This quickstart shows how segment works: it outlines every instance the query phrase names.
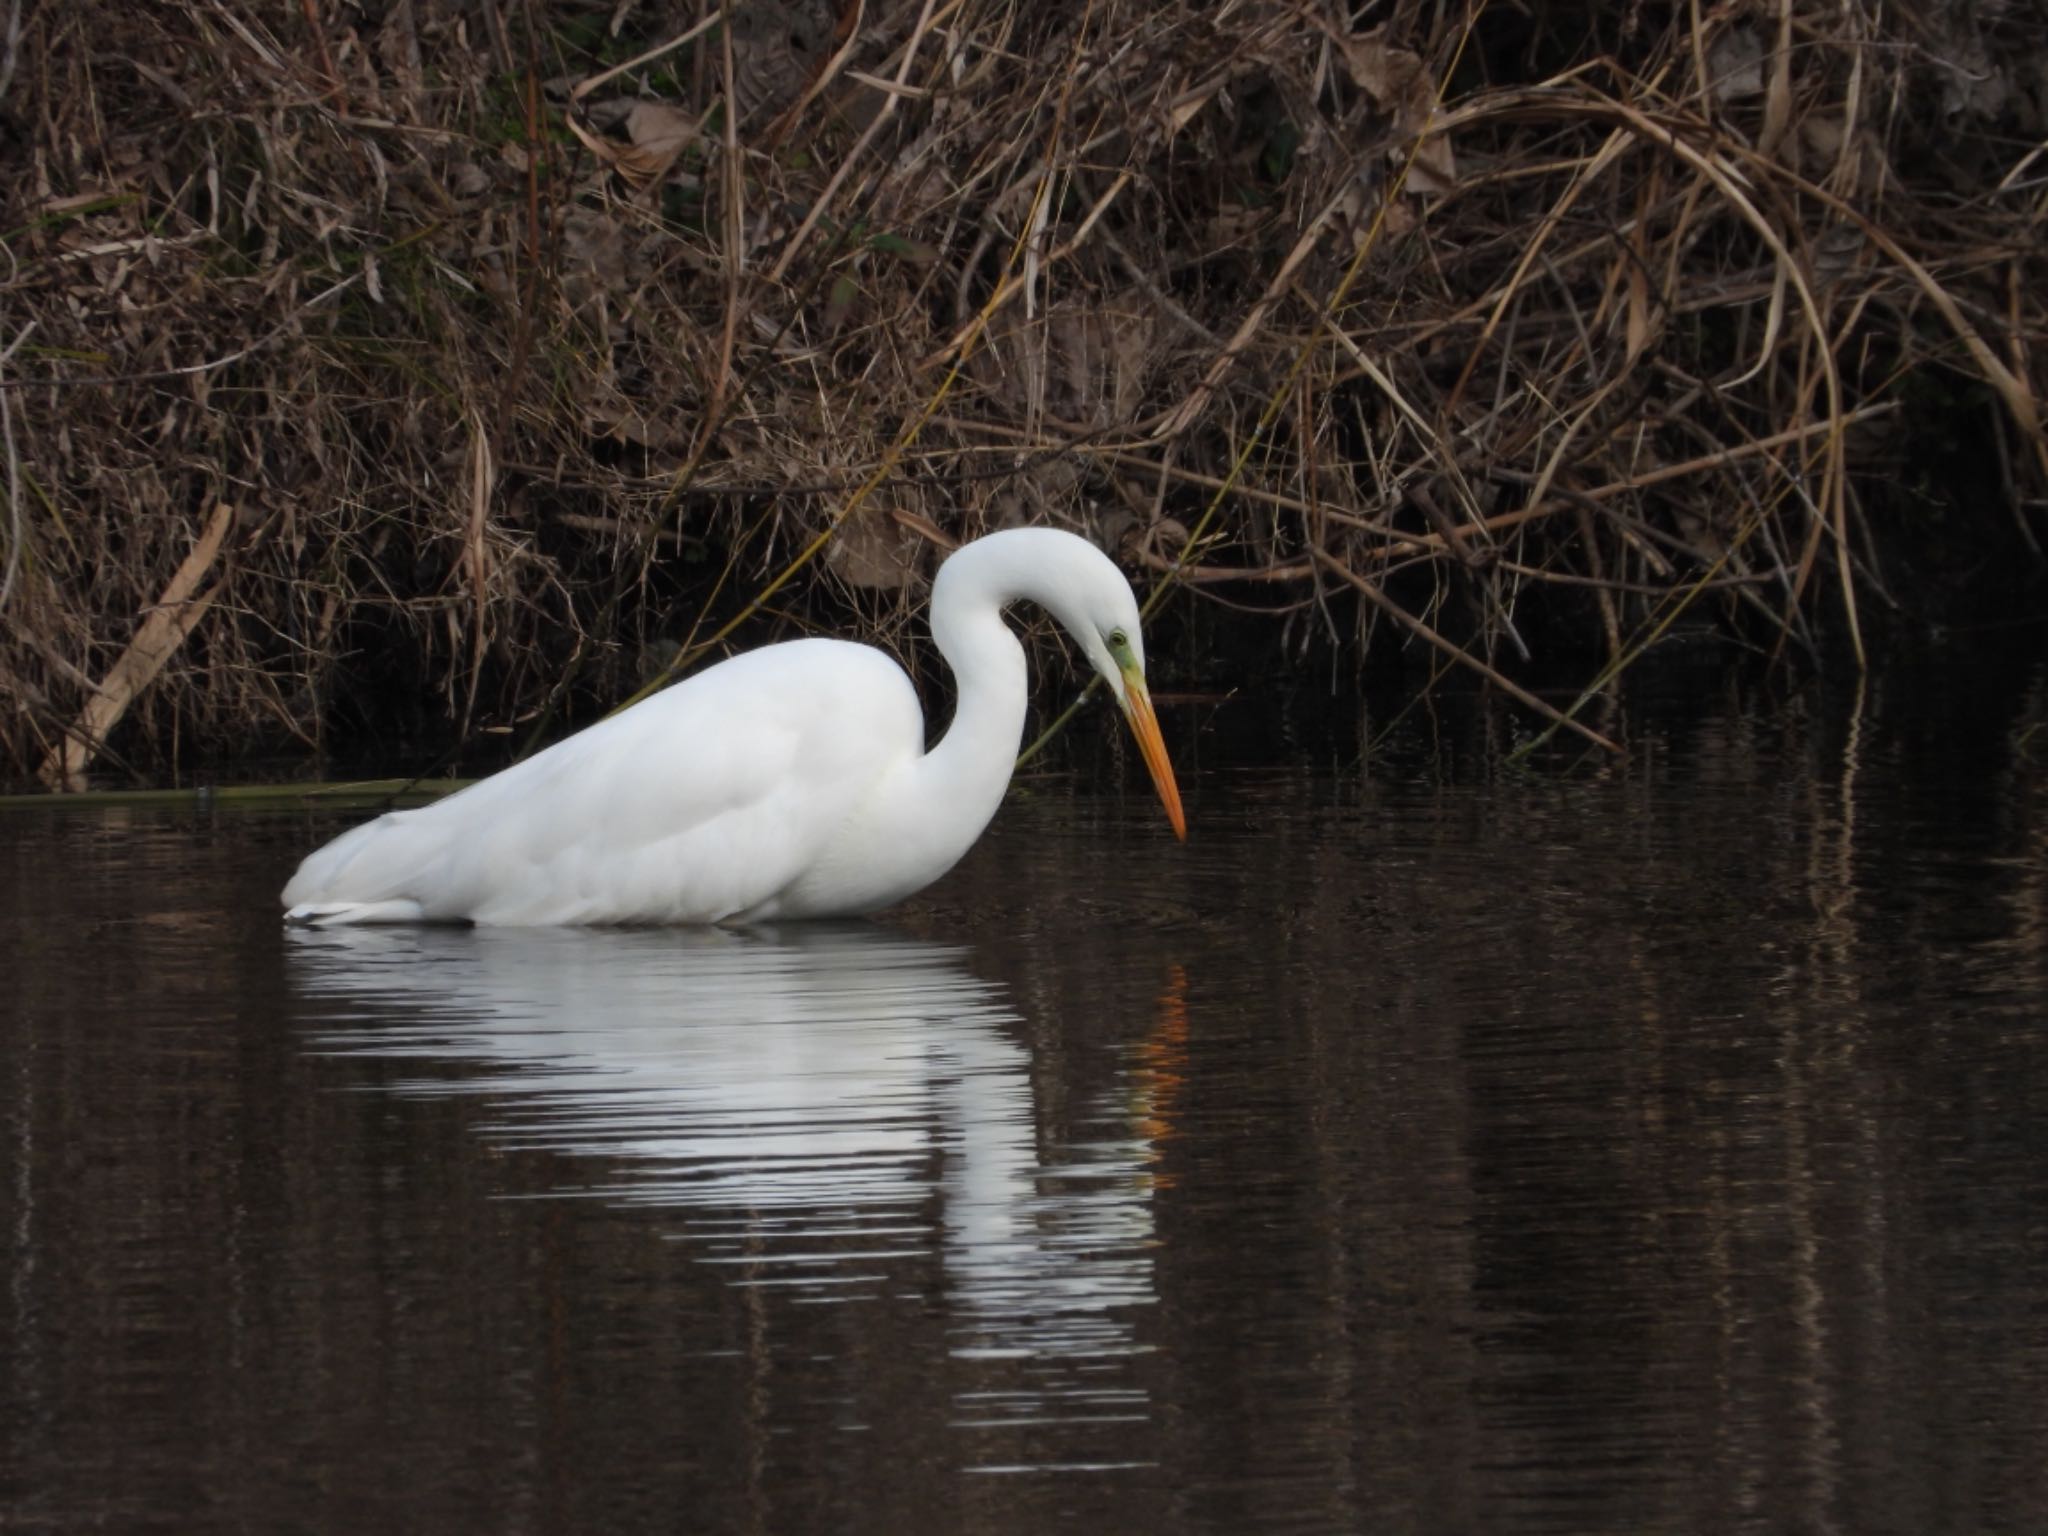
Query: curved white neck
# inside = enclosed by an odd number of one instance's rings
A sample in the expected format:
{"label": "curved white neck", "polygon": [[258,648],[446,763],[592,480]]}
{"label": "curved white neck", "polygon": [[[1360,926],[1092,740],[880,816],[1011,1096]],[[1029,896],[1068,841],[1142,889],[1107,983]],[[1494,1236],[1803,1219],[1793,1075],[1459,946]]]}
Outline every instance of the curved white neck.
{"label": "curved white neck", "polygon": [[934,585],[929,622],[934,641],[953,674],[957,701],[949,729],[920,761],[915,786],[930,816],[942,820],[963,854],[995,814],[1008,784],[1021,743],[1028,702],[1028,672],[1024,650],[1001,616],[1006,603],[1029,594],[1016,591],[1009,579],[1008,562],[999,558],[1001,540],[982,540],[949,558]]}

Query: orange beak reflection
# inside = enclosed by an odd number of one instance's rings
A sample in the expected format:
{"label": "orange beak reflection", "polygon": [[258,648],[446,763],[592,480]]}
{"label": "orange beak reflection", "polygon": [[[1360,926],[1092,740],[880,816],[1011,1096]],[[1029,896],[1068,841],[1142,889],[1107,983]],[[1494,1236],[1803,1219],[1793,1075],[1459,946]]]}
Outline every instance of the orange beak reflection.
{"label": "orange beak reflection", "polygon": [[1142,756],[1177,838],[1184,841],[1186,836],[1185,818],[1174,775],[1144,681],[1135,671],[1125,671],[1125,712]]}

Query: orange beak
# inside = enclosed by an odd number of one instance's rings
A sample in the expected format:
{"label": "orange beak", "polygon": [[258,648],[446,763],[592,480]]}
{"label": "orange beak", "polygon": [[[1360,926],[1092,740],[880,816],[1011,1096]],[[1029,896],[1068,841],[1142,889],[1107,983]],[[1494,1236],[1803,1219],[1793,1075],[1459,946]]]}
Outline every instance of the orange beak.
{"label": "orange beak", "polygon": [[1184,841],[1186,837],[1185,819],[1174,775],[1144,681],[1134,670],[1124,672],[1126,715],[1142,756],[1177,838]]}

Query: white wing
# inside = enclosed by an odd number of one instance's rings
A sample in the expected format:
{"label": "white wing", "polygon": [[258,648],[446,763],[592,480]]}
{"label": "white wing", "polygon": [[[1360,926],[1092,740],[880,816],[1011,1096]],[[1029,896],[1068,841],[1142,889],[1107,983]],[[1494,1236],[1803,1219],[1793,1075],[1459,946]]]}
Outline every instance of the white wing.
{"label": "white wing", "polygon": [[338,838],[306,859],[284,893],[286,906],[309,920],[469,919],[482,923],[707,922],[772,913],[774,898],[812,867],[863,809],[886,772],[923,752],[923,721],[914,690],[899,668],[880,651],[834,640],[804,640],[764,648],[728,660],[439,803],[385,815]]}

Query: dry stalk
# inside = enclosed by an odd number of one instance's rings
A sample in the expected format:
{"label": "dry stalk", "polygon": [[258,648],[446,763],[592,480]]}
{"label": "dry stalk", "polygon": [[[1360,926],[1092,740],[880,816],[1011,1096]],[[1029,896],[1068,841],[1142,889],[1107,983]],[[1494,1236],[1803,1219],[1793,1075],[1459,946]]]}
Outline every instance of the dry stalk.
{"label": "dry stalk", "polygon": [[[1773,3],[1528,14],[1505,6],[1347,8],[929,0],[621,8],[616,37],[599,11],[431,0],[394,7],[8,4],[0,18],[9,213],[1,223],[0,777],[26,779],[84,734],[145,772],[187,748],[420,745],[467,731],[517,742],[609,707],[717,648],[815,624],[886,640],[920,663],[908,618],[936,552],[987,527],[1025,519],[1081,528],[1155,578],[1148,605],[1242,602],[1285,614],[1266,653],[1204,659],[1163,643],[1161,666],[1235,679],[1400,628],[1532,709],[1562,641],[1585,635],[1618,667],[1639,656],[1677,603],[1746,639],[1866,652],[1885,613],[1947,602],[1923,556],[1967,532],[1974,565],[2009,571],[2038,556],[2048,471],[2048,204],[2040,199],[2039,9]],[[165,648],[142,640],[219,505],[240,508],[231,590]]]}

